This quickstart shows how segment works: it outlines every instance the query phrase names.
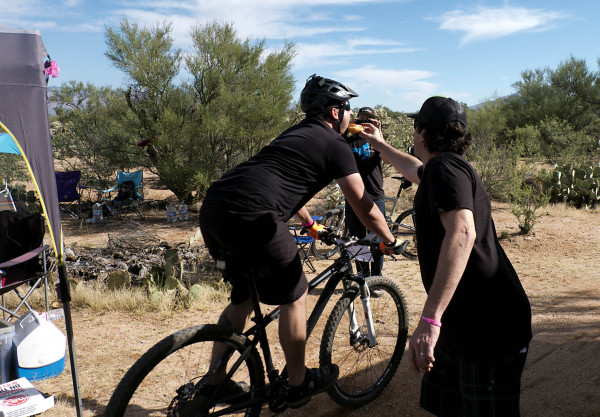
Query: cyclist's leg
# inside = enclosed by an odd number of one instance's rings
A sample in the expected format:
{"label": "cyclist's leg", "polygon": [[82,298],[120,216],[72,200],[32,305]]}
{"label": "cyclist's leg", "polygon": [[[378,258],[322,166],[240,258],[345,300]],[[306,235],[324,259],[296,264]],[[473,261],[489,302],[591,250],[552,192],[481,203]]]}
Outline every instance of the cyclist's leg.
{"label": "cyclist's leg", "polygon": [[336,365],[330,365],[320,369],[306,369],[304,364],[306,339],[306,298],[308,283],[304,275],[300,258],[294,241],[285,223],[277,221],[275,234],[266,246],[271,262],[268,272],[260,275],[256,280],[257,288],[261,301],[267,304],[281,305],[280,328],[280,342],[286,358],[289,386],[288,394],[286,400],[290,407],[297,407],[309,401],[312,395],[323,391],[336,381],[338,371]]}
{"label": "cyclist's leg", "polygon": [[299,299],[289,304],[281,305],[281,312],[279,330],[280,341],[286,359],[289,385],[300,385],[304,379],[305,369],[304,363],[305,359],[306,331],[306,291]]}
{"label": "cyclist's leg", "polygon": [[[251,267],[244,256],[237,255],[243,250],[239,247],[237,236],[240,230],[246,230],[252,226],[252,218],[244,218],[238,215],[225,212],[208,204],[204,204],[201,209],[199,219],[200,227],[206,247],[213,258],[225,260],[227,269],[223,273],[223,278],[232,284],[231,302],[223,311],[217,324],[230,328],[239,333],[243,332],[246,322],[253,309],[245,276],[243,272],[246,267]],[[220,361],[226,348],[224,344],[215,342],[211,356],[211,368],[216,372],[209,376],[207,383],[211,385],[218,384],[225,376],[225,370],[227,363],[222,363],[220,367],[216,367]]]}
{"label": "cyclist's leg", "polygon": [[[252,310],[252,304],[251,299],[247,299],[239,304],[230,303],[224,310],[219,318],[218,323],[220,325],[228,328],[232,328],[236,333],[242,333],[244,329],[247,320]],[[211,354],[210,369],[214,369],[215,373],[210,378],[207,382],[210,385],[218,384],[225,377],[226,371],[226,363],[217,369],[217,365],[222,357],[226,347],[223,343],[215,343]]]}
{"label": "cyclist's leg", "polygon": [[[360,238],[366,237],[367,230],[352,208],[350,204],[345,200],[346,223],[348,230],[349,235]],[[370,273],[369,262],[356,261],[357,274],[367,276],[371,275]]]}

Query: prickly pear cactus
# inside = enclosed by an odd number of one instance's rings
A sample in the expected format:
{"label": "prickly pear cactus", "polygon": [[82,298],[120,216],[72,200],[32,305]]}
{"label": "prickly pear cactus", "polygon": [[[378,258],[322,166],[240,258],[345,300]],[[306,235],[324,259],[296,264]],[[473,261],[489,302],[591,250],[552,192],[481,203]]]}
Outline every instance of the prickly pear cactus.
{"label": "prickly pear cactus", "polygon": [[544,182],[544,188],[550,197],[550,201],[556,203],[563,202],[578,207],[590,208],[596,206],[600,200],[600,165],[588,164],[576,167],[571,165],[555,165],[554,170],[549,172]]}

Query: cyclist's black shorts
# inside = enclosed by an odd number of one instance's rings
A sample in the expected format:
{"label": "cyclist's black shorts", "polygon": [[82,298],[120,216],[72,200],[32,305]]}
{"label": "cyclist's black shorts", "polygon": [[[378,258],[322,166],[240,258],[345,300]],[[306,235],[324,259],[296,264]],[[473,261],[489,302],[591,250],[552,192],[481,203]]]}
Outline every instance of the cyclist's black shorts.
{"label": "cyclist's black shorts", "polygon": [[252,213],[237,213],[224,211],[215,205],[204,203],[200,211],[200,226],[204,241],[212,257],[216,259],[224,258],[227,266],[224,278],[232,284],[231,304],[239,304],[249,298],[250,294],[248,285],[249,271],[253,272],[261,303],[273,305],[284,305],[295,301],[301,297],[308,288],[307,280],[302,269],[302,264],[297,247],[287,225],[274,212]]}

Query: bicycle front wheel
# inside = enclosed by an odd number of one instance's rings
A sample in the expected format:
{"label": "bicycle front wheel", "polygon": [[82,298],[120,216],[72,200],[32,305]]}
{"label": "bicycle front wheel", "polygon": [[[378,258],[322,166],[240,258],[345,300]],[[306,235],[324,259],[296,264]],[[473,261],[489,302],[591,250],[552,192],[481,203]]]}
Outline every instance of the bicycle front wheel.
{"label": "bicycle front wheel", "polygon": [[[345,224],[345,212],[344,207],[338,207],[329,211],[325,216],[324,225],[332,229],[334,234],[341,235],[345,235],[347,231],[347,228]],[[328,245],[316,239],[311,246],[311,253],[318,259],[328,259],[334,256],[338,252],[339,248],[335,246]]]}
{"label": "bicycle front wheel", "polygon": [[390,229],[395,237],[401,240],[409,240],[409,243],[403,255],[404,256],[409,259],[417,259],[416,232],[414,221],[414,210],[408,209],[401,213],[390,226]]}
{"label": "bicycle front wheel", "polygon": [[[261,410],[265,384],[263,366],[257,351],[253,346],[245,360],[240,358],[246,347],[246,337],[218,325],[202,325],[188,328],[175,333],[160,341],[135,362],[117,386],[104,412],[105,417],[203,416],[222,415],[249,416],[258,416]],[[209,365],[214,342],[222,342],[225,346],[225,371],[230,372],[233,366],[237,367],[231,378],[243,390],[215,393],[214,386],[212,391],[206,389],[206,382],[210,375]],[[236,409],[235,405],[242,403],[247,404]]]}
{"label": "bicycle front wheel", "polygon": [[[335,364],[340,368],[339,378],[328,392],[332,399],[340,405],[351,408],[359,407],[375,399],[387,386],[396,372],[403,355],[408,333],[408,321],[404,298],[400,290],[390,279],[382,277],[368,277],[367,281],[371,294],[370,303],[377,342],[376,346],[370,346],[364,321],[363,305],[360,300],[358,288],[354,287],[347,291],[336,304],[326,324],[320,350],[320,365]],[[359,326],[357,330],[352,331],[350,316],[357,319]]]}

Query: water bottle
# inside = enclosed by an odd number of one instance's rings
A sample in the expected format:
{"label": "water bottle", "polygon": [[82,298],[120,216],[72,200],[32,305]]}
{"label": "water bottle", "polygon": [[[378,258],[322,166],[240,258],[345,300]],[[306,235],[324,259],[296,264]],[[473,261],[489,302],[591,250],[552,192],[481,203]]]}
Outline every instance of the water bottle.
{"label": "water bottle", "polygon": [[175,205],[174,204],[170,204],[166,206],[167,212],[167,222],[176,222],[177,220],[177,209]]}
{"label": "water bottle", "polygon": [[53,321],[58,320],[64,318],[64,312],[63,308],[57,308],[59,309],[54,309],[47,312],[38,313],[42,318],[48,321]]}
{"label": "water bottle", "polygon": [[102,204],[98,203],[98,202],[93,205],[93,218],[94,222],[97,222],[103,220]]}
{"label": "water bottle", "polygon": [[187,204],[183,203],[185,202],[180,202],[179,207],[179,219],[180,221],[184,221],[189,219],[188,208]]}

